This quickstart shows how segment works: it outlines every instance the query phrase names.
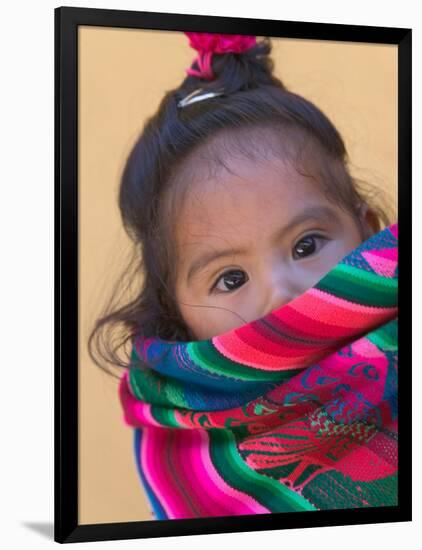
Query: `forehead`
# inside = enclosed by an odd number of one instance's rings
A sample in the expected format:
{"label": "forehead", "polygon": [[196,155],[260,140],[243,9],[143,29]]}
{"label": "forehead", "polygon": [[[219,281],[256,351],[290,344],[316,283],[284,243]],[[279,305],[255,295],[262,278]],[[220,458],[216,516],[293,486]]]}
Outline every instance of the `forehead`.
{"label": "forehead", "polygon": [[288,164],[284,163],[279,159],[273,158],[264,163],[257,163],[249,159],[231,159],[228,163],[229,171],[221,172],[219,176],[212,179],[196,181],[187,191],[179,212],[176,227],[176,235],[186,237],[194,230],[225,232],[232,228],[237,231],[244,231],[251,227],[259,225],[270,225],[272,221],[288,219],[295,211],[311,203],[320,202],[324,200],[317,183],[314,178],[302,176]]}
{"label": "forehead", "polygon": [[221,130],[213,136],[198,144],[177,165],[173,170],[167,185],[167,195],[170,202],[184,200],[187,192],[207,182],[214,182],[225,176],[233,170],[238,171],[240,167],[236,160],[267,164],[269,160],[280,159],[294,167],[312,173],[318,170],[322,153],[321,148],[317,142],[302,129],[295,125],[274,126],[264,125],[238,129],[234,128]]}
{"label": "forehead", "polygon": [[185,169],[184,174],[180,180],[182,193],[179,197],[175,219],[174,232],[179,244],[186,241],[189,236],[199,236],[199,232],[209,235],[227,232],[232,228],[238,232],[261,224],[269,225],[273,218],[282,221],[292,209],[323,199],[318,179],[318,169],[313,160],[314,155],[310,155],[309,141],[303,141],[294,150],[283,147],[283,139],[273,133],[266,134],[262,131],[249,135],[247,141],[232,141],[225,136],[198,151],[195,160],[197,164],[190,170]]}

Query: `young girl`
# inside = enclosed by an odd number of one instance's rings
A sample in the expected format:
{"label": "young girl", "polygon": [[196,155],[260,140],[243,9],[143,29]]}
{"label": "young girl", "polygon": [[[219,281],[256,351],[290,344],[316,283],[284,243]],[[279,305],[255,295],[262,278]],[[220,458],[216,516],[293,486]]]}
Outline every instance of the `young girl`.
{"label": "young girl", "polygon": [[[136,464],[156,519],[168,519],[396,504],[395,373],[397,365],[396,335],[397,229],[383,209],[361,191],[348,172],[346,150],[341,136],[324,114],[308,100],[288,90],[273,74],[270,41],[247,36],[186,33],[199,55],[180,87],[165,94],[157,113],[149,119],[128,158],[121,182],[119,202],[123,223],[138,251],[137,270],[144,278],[138,295],[128,304],[99,319],[88,343],[93,360],[102,366],[91,351],[94,344],[106,362],[126,368],[120,384],[120,396],[127,424],[134,427]],[[123,324],[126,332],[117,347],[102,353],[101,333],[107,325]],[[122,362],[115,352],[129,340],[131,344],[130,361]],[[374,458],[378,467],[366,466]]]}

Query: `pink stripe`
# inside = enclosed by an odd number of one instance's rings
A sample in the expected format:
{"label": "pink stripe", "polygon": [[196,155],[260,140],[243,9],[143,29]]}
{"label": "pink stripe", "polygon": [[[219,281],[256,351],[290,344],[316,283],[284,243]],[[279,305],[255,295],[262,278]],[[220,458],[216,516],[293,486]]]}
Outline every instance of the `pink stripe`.
{"label": "pink stripe", "polygon": [[[303,295],[271,313],[273,325],[277,327],[277,319],[282,321],[295,334],[299,333],[305,337],[321,338],[321,346],[307,347],[295,343],[286,338],[284,344],[281,336],[278,342],[258,332],[259,323],[250,323],[219,336],[212,338],[212,342],[215,347],[222,355],[235,362],[262,370],[287,369],[297,368],[301,366],[300,362],[305,360],[307,365],[319,355],[329,348],[324,344],[324,340],[336,338],[340,339],[352,337],[358,332],[375,327],[381,322],[393,318],[397,313],[397,307],[390,308],[372,307],[352,303],[315,288],[311,288]],[[335,318],[335,324],[330,323]]]}
{"label": "pink stripe", "polygon": [[[276,356],[268,354],[243,342],[240,343],[238,339],[234,334],[231,338],[229,335],[224,338],[224,342],[220,337],[213,340],[214,346],[222,355],[235,362],[248,366],[252,366],[264,371],[283,370],[288,370],[303,366],[302,362],[309,359],[309,356],[302,355],[293,358],[289,357],[284,357],[280,354]],[[242,353],[239,352],[240,346],[242,349]],[[286,345],[286,351],[289,352],[289,350]]]}
{"label": "pink stripe", "polygon": [[335,325],[347,328],[356,328],[360,330],[364,327],[372,326],[380,320],[384,321],[388,313],[392,315],[396,313],[397,308],[376,308],[358,304],[353,304],[346,300],[334,296],[318,289],[312,288],[307,293],[308,299],[306,302],[297,300],[290,302],[289,306],[304,315],[311,317],[314,312],[316,313],[316,318],[329,326],[329,321],[336,320]]}
{"label": "pink stripe", "polygon": [[[202,510],[199,506],[194,491],[196,487],[191,485],[193,480],[192,471],[192,464],[188,457],[191,444],[191,438],[195,431],[187,431],[181,430],[176,437],[172,429],[161,430],[152,431],[149,440],[150,444],[146,456],[148,474],[160,497],[160,502],[166,505],[169,517],[173,519],[199,517],[203,516]],[[171,466],[163,461],[166,454],[170,455]],[[173,432],[173,437],[171,445],[169,440],[170,430]],[[157,462],[158,456],[163,457],[161,462]],[[192,508],[188,500],[192,502]],[[198,486],[201,482],[199,477]]]}
{"label": "pink stripe", "polygon": [[[319,350],[325,339],[319,339],[317,343],[311,344],[309,340],[309,334],[303,332],[298,328],[294,326],[294,331],[288,324],[273,316],[270,321],[272,328],[271,330],[261,322],[256,324],[250,332],[250,341],[258,348],[263,346],[258,344],[260,338],[265,344],[265,348],[268,354],[276,356],[281,354],[286,357],[294,357],[311,354]],[[242,344],[249,336],[242,333],[238,336]],[[293,341],[291,337],[299,339]]]}
{"label": "pink stripe", "polygon": [[139,427],[147,425],[162,426],[151,416],[151,405],[138,400],[132,393],[129,381],[128,371],[125,371],[121,378],[119,386],[119,395],[124,413],[124,421],[128,426]]}
{"label": "pink stripe", "polygon": [[[177,511],[171,507],[172,500],[169,496],[173,489],[173,483],[170,474],[170,479],[165,479],[165,475],[159,475],[165,473],[165,469],[163,464],[157,464],[156,459],[154,462],[154,457],[161,456],[163,449],[166,449],[167,441],[160,441],[161,430],[154,430],[152,434],[150,429],[144,427],[141,445],[141,468],[149,484],[159,500],[161,505],[165,510],[168,517],[172,519],[179,517]],[[166,496],[162,490],[162,486],[167,493]]]}
{"label": "pink stripe", "polygon": [[[196,430],[186,430],[182,429],[177,431],[174,437],[171,448],[171,460],[172,482],[174,486],[178,488],[173,504],[178,510],[178,518],[207,517],[207,496],[198,491],[203,482],[202,478],[195,475],[195,461],[191,457],[193,447],[199,443],[195,440],[196,434]],[[201,500],[201,494],[203,495]]]}
{"label": "pink stripe", "polygon": [[144,417],[147,421],[148,425],[162,427],[162,424],[155,420],[151,412],[151,405],[146,403],[142,403],[143,413],[144,413]]}
{"label": "pink stripe", "polygon": [[389,231],[391,232],[394,237],[398,238],[398,223],[396,223],[389,226],[388,227]]}
{"label": "pink stripe", "polygon": [[[332,312],[329,323],[321,319],[318,314],[315,314],[315,307],[319,308],[321,304],[319,302],[311,301],[307,299],[302,301],[303,312],[299,311],[300,303],[294,304],[292,302],[286,305],[280,313],[274,313],[275,319],[279,318],[285,324],[292,328],[293,334],[297,329],[300,334],[308,338],[325,340],[330,339],[347,337],[353,334],[350,328],[341,326],[336,323],[333,324],[333,320],[337,320],[335,307],[331,306]],[[275,321],[274,325],[277,326]]]}

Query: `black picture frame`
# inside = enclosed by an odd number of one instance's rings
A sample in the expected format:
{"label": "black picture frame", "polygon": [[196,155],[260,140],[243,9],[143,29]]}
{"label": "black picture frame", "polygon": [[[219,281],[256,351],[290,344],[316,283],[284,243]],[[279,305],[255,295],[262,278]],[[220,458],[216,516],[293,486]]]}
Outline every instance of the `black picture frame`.
{"label": "black picture frame", "polygon": [[[61,543],[158,537],[312,527],[411,521],[411,498],[411,264],[411,80],[412,30],[407,28],[393,28],[210,16],[67,7],[57,7],[54,14],[55,36],[55,430],[55,497],[54,540]],[[398,45],[398,212],[400,223],[399,252],[399,349],[400,363],[409,366],[399,372],[399,505],[394,507],[320,511],[309,514],[298,513],[177,520],[78,525],[78,368],[78,300],[78,85],[78,29],[80,25],[176,31],[211,32],[294,38],[392,44]]]}

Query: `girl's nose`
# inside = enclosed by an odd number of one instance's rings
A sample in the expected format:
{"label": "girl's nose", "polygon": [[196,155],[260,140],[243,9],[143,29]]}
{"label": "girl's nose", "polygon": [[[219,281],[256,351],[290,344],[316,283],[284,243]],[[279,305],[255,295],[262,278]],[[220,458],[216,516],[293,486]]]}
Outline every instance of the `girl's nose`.
{"label": "girl's nose", "polygon": [[300,294],[296,284],[287,277],[282,277],[278,276],[269,283],[267,299],[265,305],[263,316],[274,310],[278,309],[292,300]]}

